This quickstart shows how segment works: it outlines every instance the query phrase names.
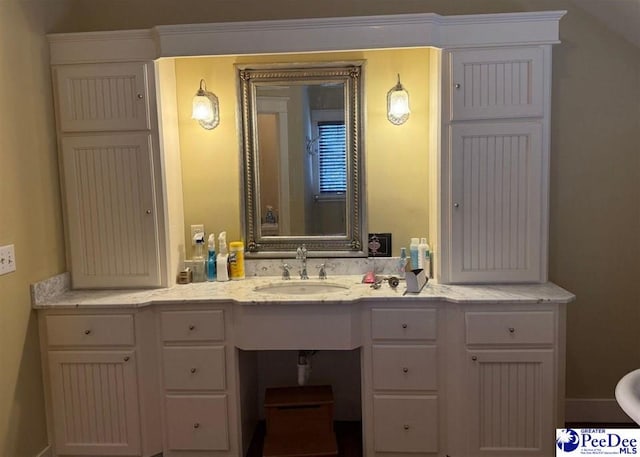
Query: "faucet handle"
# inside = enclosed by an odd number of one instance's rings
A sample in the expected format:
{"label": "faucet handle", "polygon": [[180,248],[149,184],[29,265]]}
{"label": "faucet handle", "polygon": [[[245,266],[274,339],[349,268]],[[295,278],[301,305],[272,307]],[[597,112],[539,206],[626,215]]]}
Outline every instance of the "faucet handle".
{"label": "faucet handle", "polygon": [[290,279],[290,275],[289,271],[291,268],[291,266],[286,263],[283,264],[279,267],[282,268],[282,279],[284,280],[288,280]]}
{"label": "faucet handle", "polygon": [[327,277],[326,271],[325,268],[325,263],[322,263],[317,266],[317,267],[319,270],[319,279],[326,279]]}

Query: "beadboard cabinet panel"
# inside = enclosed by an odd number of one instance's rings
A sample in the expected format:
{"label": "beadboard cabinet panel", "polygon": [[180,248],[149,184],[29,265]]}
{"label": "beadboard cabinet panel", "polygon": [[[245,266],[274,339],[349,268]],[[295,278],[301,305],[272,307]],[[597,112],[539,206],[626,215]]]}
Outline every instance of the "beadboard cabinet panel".
{"label": "beadboard cabinet panel", "polygon": [[453,205],[451,210],[452,234],[450,272],[451,282],[534,282],[540,280],[542,216],[542,169],[541,126],[534,122],[495,122],[491,123],[455,125],[451,127],[452,147],[452,172],[451,193]]}
{"label": "beadboard cabinet panel", "polygon": [[543,50],[539,47],[526,48],[479,50],[464,50],[453,52],[451,60],[452,72],[452,99],[451,120],[458,120],[504,118],[531,117],[543,116]]}
{"label": "beadboard cabinet panel", "polygon": [[141,446],[140,424],[135,355],[133,351],[50,351],[48,357],[50,372],[49,380],[52,394],[52,410],[55,422],[56,454],[75,455],[139,455]]}
{"label": "beadboard cabinet panel", "polygon": [[64,175],[66,208],[69,236],[74,242],[70,244],[72,281],[74,288],[109,287],[161,286],[158,224],[154,200],[154,183],[150,136],[146,133],[109,135],[64,137],[62,141],[62,155]]}
{"label": "beadboard cabinet panel", "polygon": [[55,72],[60,128],[63,132],[149,130],[150,128],[149,109],[147,87],[147,66],[144,62],[131,63],[72,65],[57,66]]}
{"label": "beadboard cabinet panel", "polygon": [[547,456],[553,453],[553,439],[555,428],[553,410],[554,388],[553,349],[521,350],[499,349],[501,350],[469,350],[468,357],[469,408],[468,415],[468,455],[493,457],[518,455]]}

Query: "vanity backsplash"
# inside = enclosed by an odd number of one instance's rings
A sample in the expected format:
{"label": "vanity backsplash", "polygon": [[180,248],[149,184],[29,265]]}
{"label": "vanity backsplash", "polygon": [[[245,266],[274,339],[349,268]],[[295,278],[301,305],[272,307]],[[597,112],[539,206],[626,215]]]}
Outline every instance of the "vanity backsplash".
{"label": "vanity backsplash", "polygon": [[[363,274],[370,271],[375,271],[376,274],[389,275],[398,275],[399,257],[371,258],[332,258],[328,259],[318,258],[310,258],[307,262],[307,267],[309,278],[317,278],[321,265],[324,264],[325,270],[329,279],[333,276],[342,275],[354,275]],[[290,272],[292,279],[297,279],[299,276],[299,262],[295,259],[245,259],[245,273],[247,278],[259,276],[282,276],[282,265],[287,264],[291,267]]]}

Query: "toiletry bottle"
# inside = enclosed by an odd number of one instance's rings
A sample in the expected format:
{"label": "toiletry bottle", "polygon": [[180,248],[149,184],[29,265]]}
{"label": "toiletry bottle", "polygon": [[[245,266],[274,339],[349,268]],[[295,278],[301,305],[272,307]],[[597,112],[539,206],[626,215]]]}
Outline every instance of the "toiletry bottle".
{"label": "toiletry bottle", "polygon": [[425,246],[426,244],[425,253],[425,270],[428,278],[433,278],[433,268],[432,255],[429,244],[427,243],[425,238]]}
{"label": "toiletry bottle", "polygon": [[405,270],[407,262],[407,254],[406,249],[405,247],[401,247],[400,258],[398,265],[398,269],[397,273],[399,278],[405,278]]}
{"label": "toiletry bottle", "polygon": [[417,238],[411,238],[410,247],[410,251],[411,269],[415,270],[419,268],[419,239]]}
{"label": "toiletry bottle", "polygon": [[420,269],[424,269],[426,274],[428,271],[426,265],[426,253],[428,249],[426,238],[422,237],[420,240],[418,247],[418,264]]}
{"label": "toiletry bottle", "polygon": [[207,281],[216,281],[216,264],[217,262],[215,250],[215,236],[212,232],[208,238],[208,247],[207,270]]}
{"label": "toiletry bottle", "polygon": [[203,252],[204,252],[205,235],[204,232],[199,232],[195,234],[193,239],[195,244],[194,254],[192,260],[192,278],[193,282],[205,282],[205,261]]}
{"label": "toiletry bottle", "polygon": [[216,272],[218,281],[229,281],[228,268],[228,254],[226,242],[226,232],[221,232],[218,237],[219,245],[219,252],[217,256],[217,267]]}
{"label": "toiletry bottle", "polygon": [[241,241],[234,241],[229,244],[229,253],[230,279],[234,280],[245,279],[244,262],[244,243]]}

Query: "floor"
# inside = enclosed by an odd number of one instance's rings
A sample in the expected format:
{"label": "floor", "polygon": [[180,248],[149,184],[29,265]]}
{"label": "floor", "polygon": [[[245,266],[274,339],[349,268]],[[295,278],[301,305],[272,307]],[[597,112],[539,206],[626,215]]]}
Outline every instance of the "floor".
{"label": "floor", "polygon": [[[338,457],[360,457],[363,455],[362,446],[362,434],[361,430],[362,422],[340,421],[335,421],[334,426],[338,448]],[[262,457],[262,448],[265,432],[265,424],[262,420],[256,428],[248,451],[246,457]]]}

